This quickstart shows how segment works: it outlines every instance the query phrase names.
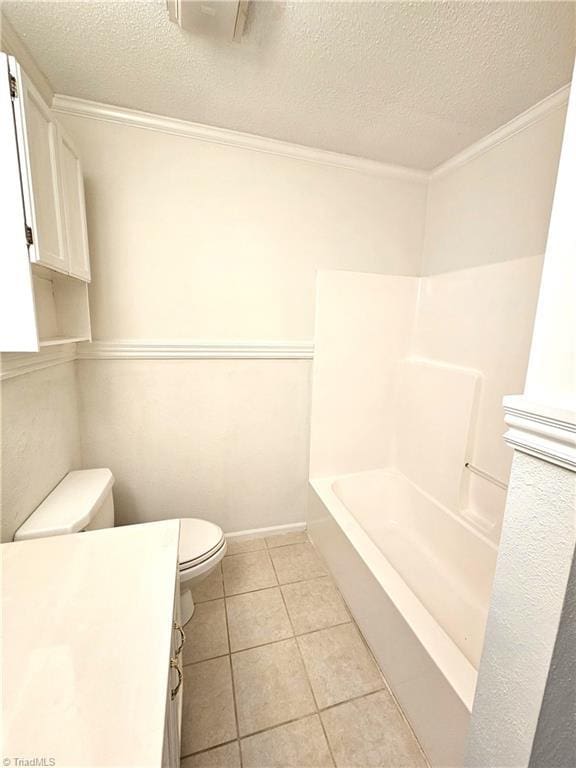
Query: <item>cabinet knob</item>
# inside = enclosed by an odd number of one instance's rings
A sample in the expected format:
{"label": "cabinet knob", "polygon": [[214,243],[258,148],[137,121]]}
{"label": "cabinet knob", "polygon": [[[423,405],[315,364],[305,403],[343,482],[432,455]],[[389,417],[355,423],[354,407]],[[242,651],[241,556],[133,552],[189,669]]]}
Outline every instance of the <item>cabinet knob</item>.
{"label": "cabinet knob", "polygon": [[173,625],[173,629],[179,632],[180,636],[180,643],[179,647],[175,650],[176,657],[181,653],[186,639],[184,631],[182,627],[178,622],[174,621]]}
{"label": "cabinet knob", "polygon": [[178,681],[176,687],[171,690],[171,699],[174,700],[178,693],[181,687],[183,679],[183,675],[181,670],[176,659],[171,658],[170,663],[170,668],[175,669],[178,675]]}

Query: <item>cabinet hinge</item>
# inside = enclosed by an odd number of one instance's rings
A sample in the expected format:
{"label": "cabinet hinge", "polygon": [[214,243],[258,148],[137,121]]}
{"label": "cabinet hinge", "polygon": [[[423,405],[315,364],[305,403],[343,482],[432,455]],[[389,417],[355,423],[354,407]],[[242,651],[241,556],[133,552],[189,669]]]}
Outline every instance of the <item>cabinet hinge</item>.
{"label": "cabinet hinge", "polygon": [[16,78],[11,74],[9,76],[10,90],[10,94],[12,99],[14,99],[18,97],[18,90]]}
{"label": "cabinet hinge", "polygon": [[28,246],[34,245],[33,234],[32,230],[30,226],[26,225],[25,227],[26,241]]}

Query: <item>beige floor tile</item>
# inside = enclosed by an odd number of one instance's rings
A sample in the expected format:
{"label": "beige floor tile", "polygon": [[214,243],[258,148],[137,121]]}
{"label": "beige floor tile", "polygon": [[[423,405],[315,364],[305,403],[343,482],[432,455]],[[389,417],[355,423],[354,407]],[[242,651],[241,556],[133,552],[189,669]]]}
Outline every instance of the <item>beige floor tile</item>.
{"label": "beige floor tile", "polygon": [[343,599],[329,578],[321,578],[313,580],[289,584],[281,587],[291,621],[297,635],[351,621]]}
{"label": "beige floor tile", "polygon": [[294,638],[276,643],[233,654],[232,661],[240,735],[245,736],[260,730],[311,714],[315,711],[315,704]]}
{"label": "beige floor tile", "polygon": [[277,727],[271,730],[243,739],[241,743],[243,768],[330,768],[334,766],[318,714],[298,721]]}
{"label": "beige floor tile", "polygon": [[184,700],[183,705],[181,754],[186,755],[228,742],[237,737],[229,656],[225,656],[184,667]]}
{"label": "beige floor tile", "polygon": [[226,598],[226,603],[231,651],[237,651],[283,639],[294,636],[279,587],[277,587],[269,589],[247,593]]}
{"label": "beige floor tile", "polygon": [[328,570],[310,543],[302,543],[270,549],[270,553],[280,584],[305,580],[327,575]]}
{"label": "beige floor tile", "polygon": [[350,623],[301,636],[297,639],[317,702],[320,709],[342,702],[348,699],[375,691],[383,687],[383,679],[371,655],[367,649],[354,623]]}
{"label": "beige floor tile", "polygon": [[249,552],[262,550],[266,548],[266,542],[264,537],[256,537],[252,538],[233,538],[227,539],[227,545],[226,556]]}
{"label": "beige floor tile", "polygon": [[222,576],[221,563],[205,578],[193,586],[192,591],[194,602],[197,603],[224,597],[224,593]]}
{"label": "beige floor tile", "polygon": [[295,531],[266,537],[266,544],[269,548],[273,548],[299,543],[308,543],[308,538],[305,531]]}
{"label": "beige floor tile", "polygon": [[368,696],[345,703],[321,713],[322,718],[337,765],[341,768],[425,768],[427,764],[417,742],[388,691],[383,690]]}
{"label": "beige floor tile", "polygon": [[182,760],[180,764],[180,768],[241,768],[239,745],[237,741],[232,742],[189,757]]}
{"label": "beige floor tile", "polygon": [[226,595],[232,595],[266,588],[278,585],[268,551],[258,551],[249,553],[234,555],[223,559],[223,568],[224,586]]}
{"label": "beige floor tile", "polygon": [[220,599],[197,604],[192,618],[185,628],[186,639],[183,651],[183,663],[187,664],[204,660],[227,654],[229,650],[224,599]]}

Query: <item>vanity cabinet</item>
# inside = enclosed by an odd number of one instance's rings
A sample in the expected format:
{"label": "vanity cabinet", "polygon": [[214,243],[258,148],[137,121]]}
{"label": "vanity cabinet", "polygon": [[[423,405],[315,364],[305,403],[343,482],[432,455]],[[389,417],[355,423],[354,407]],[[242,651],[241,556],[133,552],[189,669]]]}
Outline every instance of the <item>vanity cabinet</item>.
{"label": "vanity cabinet", "polygon": [[79,154],[73,142],[24,71],[13,57],[0,53],[0,119],[3,167],[12,168],[12,173],[0,174],[1,199],[11,199],[14,204],[10,220],[3,218],[0,230],[0,280],[3,284],[0,317],[0,352],[16,352],[37,351],[44,346],[91,339],[87,284],[90,280],[90,270],[83,177]]}
{"label": "vanity cabinet", "polygon": [[179,768],[183,684],[182,637],[179,627],[179,520],[170,520],[12,542],[0,545],[3,570],[1,597],[4,632],[0,649],[3,673],[2,726],[3,755],[50,756],[56,766],[97,766],[101,768]]}
{"label": "vanity cabinet", "polygon": [[182,655],[185,639],[185,634],[180,622],[180,589],[178,580],[176,585],[173,616],[173,628],[169,668],[169,681],[166,702],[166,712],[162,761],[162,768],[178,768],[180,764],[181,729],[183,698],[183,660]]}

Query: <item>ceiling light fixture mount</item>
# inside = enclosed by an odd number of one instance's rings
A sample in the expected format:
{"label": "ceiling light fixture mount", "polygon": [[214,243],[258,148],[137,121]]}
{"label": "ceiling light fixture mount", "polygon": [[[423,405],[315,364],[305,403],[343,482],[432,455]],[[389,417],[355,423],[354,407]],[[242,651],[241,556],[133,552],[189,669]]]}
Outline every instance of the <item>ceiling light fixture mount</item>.
{"label": "ceiling light fixture mount", "polygon": [[170,19],[186,31],[228,41],[240,42],[244,31],[248,10],[249,0],[167,0],[167,6]]}

